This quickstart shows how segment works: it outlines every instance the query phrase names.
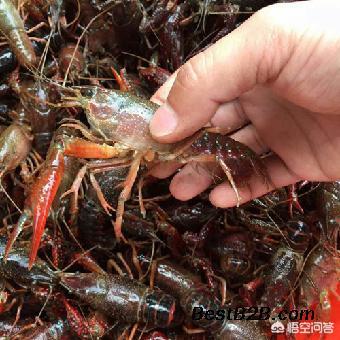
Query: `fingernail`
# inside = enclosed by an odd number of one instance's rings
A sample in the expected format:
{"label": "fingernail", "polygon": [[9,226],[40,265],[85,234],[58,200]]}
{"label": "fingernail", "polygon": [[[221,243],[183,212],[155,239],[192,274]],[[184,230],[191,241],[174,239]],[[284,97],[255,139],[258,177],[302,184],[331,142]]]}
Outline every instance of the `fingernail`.
{"label": "fingernail", "polygon": [[150,123],[150,131],[153,136],[158,137],[162,137],[170,134],[174,132],[177,126],[178,122],[177,116],[174,110],[173,110],[171,106],[166,103],[160,107],[156,112]]}

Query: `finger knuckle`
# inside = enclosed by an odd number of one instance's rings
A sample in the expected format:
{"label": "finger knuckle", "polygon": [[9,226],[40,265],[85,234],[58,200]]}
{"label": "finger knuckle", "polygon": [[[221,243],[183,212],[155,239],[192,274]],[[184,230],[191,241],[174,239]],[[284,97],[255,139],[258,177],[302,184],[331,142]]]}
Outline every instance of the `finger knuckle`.
{"label": "finger knuckle", "polygon": [[255,128],[253,128],[253,145],[256,147],[254,148],[257,153],[263,153],[267,148],[265,144],[259,134]]}
{"label": "finger knuckle", "polygon": [[185,89],[191,89],[196,87],[206,76],[206,55],[203,53],[196,57],[191,59],[185,64],[181,68],[178,73],[176,81],[179,84]]}
{"label": "finger knuckle", "polygon": [[261,47],[260,49],[255,49],[254,52],[258,54],[258,59],[259,61],[256,78],[258,83],[263,83],[269,80],[273,80],[277,78],[284,64],[284,60],[288,60],[289,52],[292,48],[291,40],[291,29],[289,29],[283,19],[290,15],[289,14],[291,10],[284,7],[285,4],[276,4],[266,7],[257,12],[252,19],[253,26],[256,26],[260,38],[259,43]]}
{"label": "finger knuckle", "polygon": [[[288,3],[277,3],[272,5],[265,7],[256,13],[253,18],[257,18],[257,20],[262,26],[263,30],[268,33],[269,36],[275,37],[279,39],[283,37],[287,43],[287,38],[293,39],[294,37],[299,35],[306,31],[305,26],[307,21],[300,20],[306,10],[304,7],[298,6],[295,7]],[[289,18],[292,23],[291,25],[287,25],[287,18]]]}
{"label": "finger knuckle", "polygon": [[282,12],[284,8],[284,4],[275,4],[273,5],[267,6],[258,11],[253,15],[253,19],[257,20],[267,27],[270,27],[275,25],[275,23],[280,22],[282,19]]}

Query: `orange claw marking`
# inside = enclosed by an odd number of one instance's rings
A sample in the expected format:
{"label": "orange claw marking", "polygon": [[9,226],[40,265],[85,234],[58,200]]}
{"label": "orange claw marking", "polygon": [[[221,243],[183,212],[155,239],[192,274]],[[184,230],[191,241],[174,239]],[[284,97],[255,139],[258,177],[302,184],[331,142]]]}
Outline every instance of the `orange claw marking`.
{"label": "orange claw marking", "polygon": [[120,74],[112,67],[111,66],[111,70],[120,88],[120,91],[127,92],[129,91],[129,87],[127,82],[125,78],[124,77],[122,70],[121,70]]}
{"label": "orange claw marking", "polygon": [[65,144],[65,155],[70,156],[81,158],[93,158],[106,159],[115,157],[121,154],[120,153],[119,150],[112,146],[104,144],[100,144],[78,138],[75,138]]}
{"label": "orange claw marking", "polygon": [[88,335],[89,333],[89,326],[87,322],[77,309],[70,304],[65,297],[61,297],[67,313],[67,318],[72,330],[79,336],[84,336],[85,334]]}
{"label": "orange claw marking", "polygon": [[64,158],[61,150],[53,150],[49,156],[48,154],[48,161],[32,188],[31,193],[27,201],[33,212],[33,236],[30,254],[29,257],[29,269],[31,269],[35,261],[42,236],[44,229],[51,205],[55,196],[64,173]]}

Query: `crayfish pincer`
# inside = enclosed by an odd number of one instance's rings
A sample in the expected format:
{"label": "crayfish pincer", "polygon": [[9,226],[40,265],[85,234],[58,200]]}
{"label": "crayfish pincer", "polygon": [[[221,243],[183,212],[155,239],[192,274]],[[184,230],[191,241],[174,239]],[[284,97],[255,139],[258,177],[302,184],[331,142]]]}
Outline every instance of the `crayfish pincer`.
{"label": "crayfish pincer", "polygon": [[[29,259],[29,269],[31,269],[35,261],[50,209],[55,198],[58,192],[58,188],[62,186],[63,179],[67,178],[68,174],[72,168],[67,160],[67,139],[72,138],[76,139],[73,134],[68,134],[69,130],[61,126],[56,132],[53,141],[50,146],[45,160],[39,171],[39,175],[30,188],[29,193],[25,201],[25,208],[13,230],[7,243],[4,256],[4,262],[8,258],[14,243],[27,222],[32,222],[33,234]],[[75,130],[70,131],[75,133]]]}
{"label": "crayfish pincer", "polygon": [[7,172],[12,171],[27,158],[31,150],[32,137],[28,127],[22,124],[13,123],[5,129],[0,135],[0,180]]}
{"label": "crayfish pincer", "polygon": [[61,275],[61,284],[71,293],[77,296],[81,300],[87,303],[93,308],[100,311],[108,316],[126,323],[134,323],[141,322],[145,323],[149,326],[162,327],[169,327],[178,325],[182,320],[182,314],[176,303],[175,299],[170,295],[166,294],[159,290],[152,289],[136,280],[117,275],[104,275],[93,273],[65,273]]}
{"label": "crayfish pincer", "polygon": [[125,202],[130,196],[132,186],[135,181],[139,167],[142,162],[151,162],[156,163],[174,161],[184,164],[193,161],[208,163],[217,163],[226,175],[236,194],[239,204],[240,200],[237,188],[238,184],[247,182],[255,172],[266,179],[267,174],[261,161],[251,149],[227,136],[209,132],[205,130],[200,131],[183,141],[175,144],[161,144],[153,139],[149,130],[149,124],[159,105],[123,91],[105,89],[89,86],[75,90],[76,96],[63,98],[68,102],[60,104],[60,106],[81,106],[84,110],[92,131],[89,131],[80,124],[64,124],[82,131],[85,138],[98,142],[91,144],[91,148],[87,151],[89,141],[68,141],[68,155],[81,158],[130,158],[130,171],[125,181],[123,189],[119,197],[116,213],[115,232],[118,240],[121,236],[121,228]]}
{"label": "crayfish pincer", "polygon": [[36,56],[34,51],[33,46],[26,32],[25,31],[24,24],[20,16],[18,11],[14,5],[11,0],[0,0],[0,32],[4,35],[13,51],[22,65],[29,67],[33,66],[36,62]]}

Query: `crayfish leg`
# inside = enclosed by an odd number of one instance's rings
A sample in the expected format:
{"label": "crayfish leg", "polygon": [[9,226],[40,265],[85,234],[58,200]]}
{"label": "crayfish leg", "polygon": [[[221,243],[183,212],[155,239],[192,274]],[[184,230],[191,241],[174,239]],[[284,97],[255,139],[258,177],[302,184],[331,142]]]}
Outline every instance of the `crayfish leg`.
{"label": "crayfish leg", "polygon": [[137,153],[132,163],[128,174],[126,179],[124,183],[124,187],[120,194],[118,199],[118,203],[116,213],[116,220],[114,224],[114,229],[116,237],[119,240],[122,236],[121,230],[123,218],[124,210],[124,206],[126,201],[130,196],[131,190],[134,183],[136,179],[139,168],[143,155],[142,153]]}
{"label": "crayfish leg", "polygon": [[60,125],[63,127],[68,127],[77,130],[79,130],[84,137],[89,140],[95,142],[99,142],[102,140],[95,136],[94,136],[90,130],[83,124],[73,119],[69,118],[65,119],[63,119],[63,122],[67,122]]}
{"label": "crayfish leg", "polygon": [[82,181],[86,173],[87,169],[87,165],[84,165],[78,172],[75,179],[72,184],[71,188],[65,192],[60,196],[60,199],[62,199],[68,195],[73,194],[73,197],[70,210],[71,215],[74,216],[78,214],[78,199],[79,191],[81,184]]}
{"label": "crayfish leg", "polygon": [[111,66],[111,70],[115,79],[119,86],[120,90],[120,91],[127,92],[129,91],[129,85],[127,80],[125,79],[124,74],[121,69],[120,74],[112,67]]}
{"label": "crayfish leg", "polygon": [[293,215],[293,208],[295,208],[302,214],[304,214],[304,211],[298,199],[298,195],[296,191],[296,184],[293,184],[288,186],[289,205],[289,214],[292,219]]}
{"label": "crayfish leg", "polygon": [[64,305],[65,309],[67,313],[67,317],[68,323],[69,323],[72,330],[79,336],[83,336],[84,334],[88,335],[89,331],[89,326],[86,319],[85,319],[77,309],[77,308],[73,306],[69,303],[65,297],[62,297],[62,301]]}
{"label": "crayfish leg", "polygon": [[145,174],[144,176],[142,175],[138,183],[138,199],[139,203],[140,211],[144,219],[145,217],[146,219],[146,211],[143,200],[142,193],[142,189],[144,184],[144,180]]}
{"label": "crayfish leg", "polygon": [[109,210],[114,211],[116,210],[109,204],[105,198],[104,194],[103,194],[99,185],[93,173],[90,173],[90,181],[92,185],[96,192],[97,196],[97,197],[103,208],[108,215],[111,215]]}
{"label": "crayfish leg", "polygon": [[4,256],[4,262],[6,262],[9,254],[12,248],[15,241],[23,229],[23,228],[25,224],[31,217],[31,211],[27,209],[22,213],[15,227],[12,232],[6,245]]}
{"label": "crayfish leg", "polygon": [[72,257],[77,263],[81,265],[86,269],[91,272],[103,275],[104,275],[108,274],[99,266],[95,260],[88,251],[83,253],[74,253]]}
{"label": "crayfish leg", "polygon": [[238,191],[237,187],[231,173],[231,171],[230,169],[222,159],[218,158],[217,157],[218,162],[226,176],[229,182],[235,193],[237,200],[237,207],[239,207],[240,206],[241,198]]}

